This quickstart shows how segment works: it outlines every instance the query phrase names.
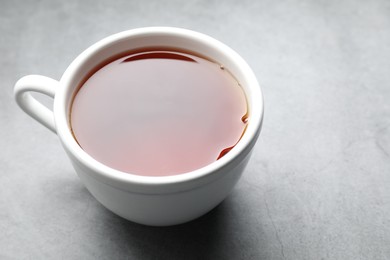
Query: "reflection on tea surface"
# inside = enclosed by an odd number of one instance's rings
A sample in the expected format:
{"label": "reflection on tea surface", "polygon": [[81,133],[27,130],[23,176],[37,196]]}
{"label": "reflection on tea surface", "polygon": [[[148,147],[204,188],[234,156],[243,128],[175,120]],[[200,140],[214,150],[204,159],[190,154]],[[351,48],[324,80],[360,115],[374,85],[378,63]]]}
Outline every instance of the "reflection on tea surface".
{"label": "reflection on tea surface", "polygon": [[163,176],[181,174],[206,166],[229,152],[239,140],[244,132],[248,121],[248,114],[245,94],[237,81],[223,66],[196,55],[177,50],[149,49],[126,55],[99,68],[81,87],[74,99],[71,114],[72,131],[80,146],[95,159],[112,168],[133,174],[149,176]]}

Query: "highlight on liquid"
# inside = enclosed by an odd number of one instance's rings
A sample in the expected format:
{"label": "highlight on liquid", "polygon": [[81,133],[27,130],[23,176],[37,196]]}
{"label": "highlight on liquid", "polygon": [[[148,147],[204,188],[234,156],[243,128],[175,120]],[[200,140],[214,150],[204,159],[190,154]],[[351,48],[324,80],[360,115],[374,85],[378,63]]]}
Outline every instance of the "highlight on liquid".
{"label": "highlight on liquid", "polygon": [[128,173],[147,176],[164,176],[182,174],[205,166],[221,158],[235,146],[243,134],[248,122],[248,114],[246,98],[243,90],[235,78],[221,65],[200,56],[180,50],[158,49],[140,50],[123,56],[99,67],[83,84],[75,96],[72,104],[70,121],[73,134],[80,146],[91,156],[98,161],[112,168]]}

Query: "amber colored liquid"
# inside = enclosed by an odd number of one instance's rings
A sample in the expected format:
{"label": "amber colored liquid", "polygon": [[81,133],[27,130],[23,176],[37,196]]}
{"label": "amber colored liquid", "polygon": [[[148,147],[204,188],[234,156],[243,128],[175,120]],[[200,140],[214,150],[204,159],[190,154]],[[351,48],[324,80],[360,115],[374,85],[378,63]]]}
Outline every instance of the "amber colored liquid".
{"label": "amber colored liquid", "polygon": [[146,176],[164,176],[182,174],[205,166],[219,159],[233,148],[244,133],[247,123],[247,106],[245,94],[235,78],[219,64],[186,52],[174,50],[154,49],[141,51],[124,56],[101,67],[86,80],[77,93],[73,101],[70,120],[73,133],[81,148],[98,161],[112,168],[129,173]]}

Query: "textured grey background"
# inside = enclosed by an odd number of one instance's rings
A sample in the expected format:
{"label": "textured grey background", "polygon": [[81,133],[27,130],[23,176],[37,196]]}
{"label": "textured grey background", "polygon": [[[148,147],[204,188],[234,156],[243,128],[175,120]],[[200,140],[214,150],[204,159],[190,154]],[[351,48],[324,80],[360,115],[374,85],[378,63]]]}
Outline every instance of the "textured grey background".
{"label": "textured grey background", "polygon": [[[390,259],[390,1],[385,1],[210,1],[22,1],[0,0],[0,259],[378,259]],[[153,25],[177,26],[196,30],[210,35],[228,44],[242,55],[254,69],[262,86],[265,97],[265,118],[263,130],[245,174],[230,196],[217,208],[202,218],[187,224],[166,228],[153,228],[134,224],[114,215],[100,205],[83,186],[74,172],[56,136],[23,113],[13,101],[13,84],[25,74],[40,74],[59,79],[72,60],[89,45],[113,33],[133,28]]]}

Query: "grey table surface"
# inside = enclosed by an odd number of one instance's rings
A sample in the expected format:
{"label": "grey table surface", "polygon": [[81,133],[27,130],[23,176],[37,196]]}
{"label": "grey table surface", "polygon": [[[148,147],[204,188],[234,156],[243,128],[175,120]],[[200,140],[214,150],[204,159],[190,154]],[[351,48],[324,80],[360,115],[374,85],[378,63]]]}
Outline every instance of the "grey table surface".
{"label": "grey table surface", "polygon": [[[390,1],[384,1],[193,1],[51,1],[47,0],[27,1],[0,0],[0,200],[0,259],[390,259]],[[229,197],[218,207],[206,215],[190,223],[166,228],[147,227],[129,222],[108,211],[95,200],[84,187],[72,168],[56,136],[23,113],[13,101],[13,84],[21,77],[28,74],[42,74],[58,80],[72,60],[88,46],[111,34],[132,28],[158,25],[183,27],[208,34],[228,44],[246,59],[258,77],[265,97],[265,118],[261,135],[245,173]]]}

